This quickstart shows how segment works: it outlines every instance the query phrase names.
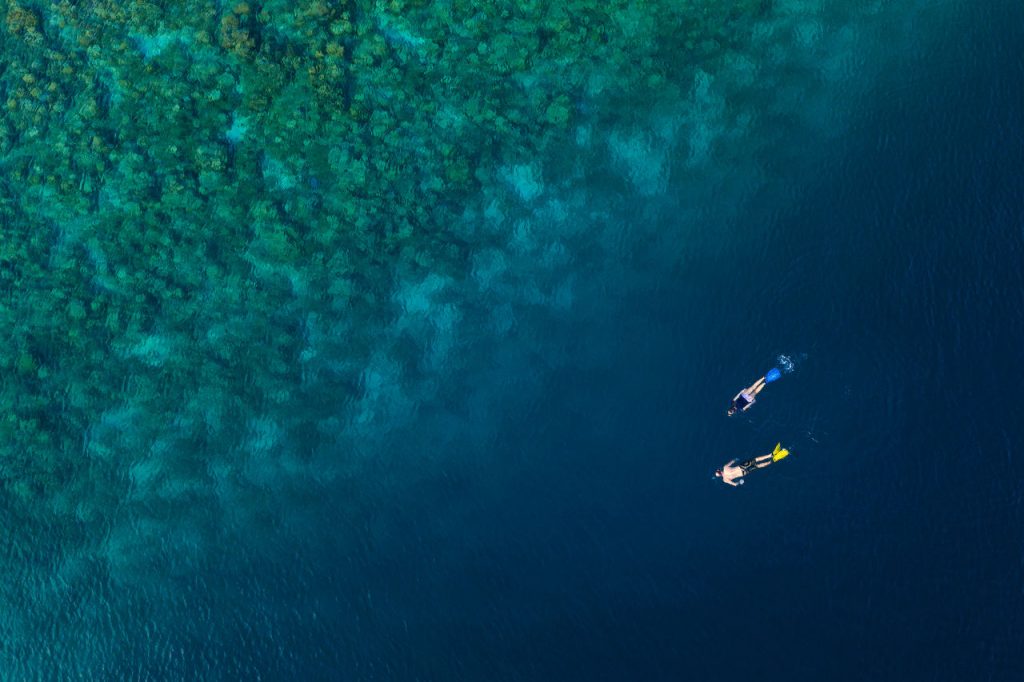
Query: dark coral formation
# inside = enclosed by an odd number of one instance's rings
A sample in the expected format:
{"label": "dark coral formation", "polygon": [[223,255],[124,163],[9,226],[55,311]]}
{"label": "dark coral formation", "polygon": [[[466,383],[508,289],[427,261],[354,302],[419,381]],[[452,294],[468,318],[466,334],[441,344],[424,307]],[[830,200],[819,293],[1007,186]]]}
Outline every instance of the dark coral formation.
{"label": "dark coral formation", "polygon": [[[481,207],[513,168],[527,200],[540,190],[528,164],[539,159],[549,175],[570,172],[582,127],[597,128],[625,102],[637,103],[637,114],[690,88],[697,68],[710,69],[768,8],[764,0],[741,2],[474,2],[275,0],[230,3],[10,0],[1,3],[0,80],[0,328],[4,337],[0,457],[4,486],[19,502],[25,533],[60,516],[70,521],[65,539],[74,543],[109,522],[132,482],[177,477],[187,482],[173,494],[155,486],[153,497],[184,510],[216,475],[192,460],[202,453],[226,463],[237,450],[275,458],[287,442],[299,460],[317,448],[324,431],[348,428],[344,405],[367,388],[366,368],[385,342],[399,362],[416,368],[415,354],[383,331],[395,314],[394,272],[417,273],[429,293],[466,276],[475,253],[495,238],[467,234],[462,217],[470,203]],[[131,468],[152,459],[159,473],[144,476]]]}

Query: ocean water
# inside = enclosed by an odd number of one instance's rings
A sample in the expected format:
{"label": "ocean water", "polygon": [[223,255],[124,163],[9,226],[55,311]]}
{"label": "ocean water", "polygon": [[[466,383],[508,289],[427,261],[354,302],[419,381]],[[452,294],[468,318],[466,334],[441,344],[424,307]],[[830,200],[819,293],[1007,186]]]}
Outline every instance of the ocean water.
{"label": "ocean water", "polygon": [[[1024,372],[1024,113],[1024,5],[1018,2],[833,3],[777,0],[711,20],[700,2],[678,7],[678,31],[649,5],[609,2],[608,30],[583,49],[569,45],[574,66],[545,64],[535,55],[584,24],[585,6],[551,29],[524,3],[508,16],[451,3],[380,6],[265,3],[203,9],[96,3],[91,10],[7,3],[3,43],[2,212],[3,450],[0,676],[4,679],[523,680],[830,679],[1019,680],[1024,672],[1024,487],[1017,471],[1022,431],[1014,406]],[[780,440],[792,455],[733,490],[712,477],[724,461],[766,453]],[[792,366],[742,417],[726,418],[729,397],[779,362]],[[489,15],[527,48],[480,67],[502,44],[497,33],[459,54]],[[557,74],[571,82],[573,98],[560,99]]]}

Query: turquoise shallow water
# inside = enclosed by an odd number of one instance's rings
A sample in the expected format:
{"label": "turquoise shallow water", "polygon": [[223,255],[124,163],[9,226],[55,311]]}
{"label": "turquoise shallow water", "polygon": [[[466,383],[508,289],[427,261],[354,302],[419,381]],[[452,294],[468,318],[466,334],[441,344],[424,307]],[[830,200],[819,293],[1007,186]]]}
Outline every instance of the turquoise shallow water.
{"label": "turquoise shallow water", "polygon": [[[0,153],[2,389],[2,668],[5,679],[749,679],[1017,679],[1023,671],[1020,431],[1006,402],[1020,375],[1022,217],[1021,8],[1012,2],[843,5],[783,1],[735,5],[518,5],[508,12],[453,3],[378,6],[268,3],[205,7],[4,4]],[[731,491],[710,478],[722,461],[766,452],[782,439],[792,458]],[[786,354],[795,367],[740,420],[725,418],[728,398]]]}

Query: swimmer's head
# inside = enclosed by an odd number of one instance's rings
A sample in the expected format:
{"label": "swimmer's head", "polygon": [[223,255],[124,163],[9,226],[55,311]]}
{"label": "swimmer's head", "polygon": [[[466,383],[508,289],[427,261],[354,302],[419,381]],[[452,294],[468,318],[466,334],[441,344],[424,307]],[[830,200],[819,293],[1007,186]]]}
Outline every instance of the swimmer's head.
{"label": "swimmer's head", "polygon": [[722,477],[723,473],[723,470],[721,469],[717,469],[715,472],[715,477],[719,477],[718,478]]}

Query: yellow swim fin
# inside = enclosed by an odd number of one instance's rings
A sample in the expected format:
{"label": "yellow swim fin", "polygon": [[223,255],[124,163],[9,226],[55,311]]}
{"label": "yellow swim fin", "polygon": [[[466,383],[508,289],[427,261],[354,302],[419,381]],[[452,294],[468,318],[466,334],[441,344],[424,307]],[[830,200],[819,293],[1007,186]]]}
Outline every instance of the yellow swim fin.
{"label": "yellow swim fin", "polygon": [[790,454],[789,450],[781,447],[781,443],[777,443],[773,451],[772,456],[773,454],[772,461],[776,462],[786,457]]}

